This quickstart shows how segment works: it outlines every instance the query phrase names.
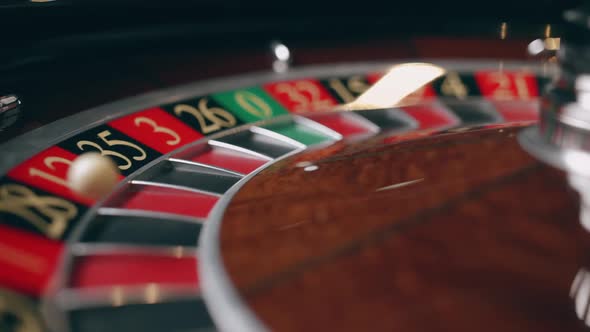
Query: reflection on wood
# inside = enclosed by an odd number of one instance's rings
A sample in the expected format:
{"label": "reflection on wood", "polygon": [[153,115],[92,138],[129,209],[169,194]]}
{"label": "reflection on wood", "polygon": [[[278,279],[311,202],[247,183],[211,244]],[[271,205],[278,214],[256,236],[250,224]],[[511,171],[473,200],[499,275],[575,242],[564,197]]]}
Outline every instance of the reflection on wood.
{"label": "reflection on wood", "polygon": [[[411,331],[439,330],[518,331],[582,331],[585,325],[577,319],[569,289],[578,269],[585,265],[590,246],[590,237],[578,224],[575,194],[569,190],[561,174],[536,162],[522,151],[514,137],[519,128],[497,128],[445,134],[392,145],[366,144],[333,147],[309,152],[279,163],[255,177],[236,195],[226,212],[221,231],[222,256],[230,277],[248,304],[272,330],[286,331],[315,330],[388,330]],[[298,166],[303,160],[318,167],[309,173]],[[425,179],[405,186],[394,186],[417,179]],[[392,190],[377,190],[392,185]]]}

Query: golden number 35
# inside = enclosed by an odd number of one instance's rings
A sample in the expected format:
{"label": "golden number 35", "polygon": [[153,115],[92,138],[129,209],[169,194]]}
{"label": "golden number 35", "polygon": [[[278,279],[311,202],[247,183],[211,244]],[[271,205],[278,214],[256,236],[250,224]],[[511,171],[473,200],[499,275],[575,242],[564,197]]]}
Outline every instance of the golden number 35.
{"label": "golden number 35", "polygon": [[[116,151],[106,149],[102,147],[98,144],[94,142],[86,140],[82,140],[77,143],[79,149],[85,151],[84,146],[90,146],[94,148],[100,152],[104,156],[110,156],[118,159],[124,163],[118,165],[118,168],[122,170],[128,170],[132,165],[132,161],[128,157],[121,153]],[[137,151],[139,155],[132,156],[132,159],[138,161],[144,160],[147,156],[146,152],[140,147],[133,143],[127,141],[114,139],[107,139],[112,133],[108,130],[104,130],[97,135],[103,143],[110,147],[121,146],[126,146],[131,148]]]}

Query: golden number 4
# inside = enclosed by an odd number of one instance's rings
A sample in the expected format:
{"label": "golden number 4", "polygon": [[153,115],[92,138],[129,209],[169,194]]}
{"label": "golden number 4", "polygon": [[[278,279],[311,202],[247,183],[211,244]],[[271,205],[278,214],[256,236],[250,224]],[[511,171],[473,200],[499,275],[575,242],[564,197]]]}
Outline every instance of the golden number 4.
{"label": "golden number 4", "polygon": [[[94,142],[86,140],[82,140],[77,143],[78,148],[83,151],[85,146],[90,146],[94,148],[100,152],[104,156],[110,156],[118,159],[124,163],[120,165],[119,163],[118,168],[122,170],[128,170],[132,165],[132,161],[128,157],[121,153],[116,151],[110,150],[105,149],[98,144]],[[119,146],[126,146],[136,150],[139,154],[131,157],[134,160],[139,161],[144,160],[147,156],[146,152],[140,147],[133,143],[127,141],[114,139],[108,139],[108,136],[112,133],[108,130],[104,130],[97,135],[103,143],[110,147]]]}
{"label": "golden number 4", "polygon": [[462,81],[458,74],[454,72],[449,72],[445,77],[441,85],[441,92],[445,95],[449,96],[453,96],[459,99],[463,99],[467,97],[469,93],[468,89]]}
{"label": "golden number 4", "polygon": [[0,212],[10,213],[24,219],[42,233],[51,238],[56,239],[60,238],[66,230],[69,221],[73,219],[78,213],[77,207],[72,203],[63,199],[53,196],[38,196],[30,189],[21,185],[13,184],[0,185]]}
{"label": "golden number 4", "polygon": [[168,140],[164,143],[171,146],[179,144],[181,140],[180,136],[176,132],[171,129],[166,127],[160,126],[153,120],[149,118],[145,117],[138,117],[134,119],[135,126],[138,127],[142,124],[145,124],[152,128],[153,133],[162,133],[166,134],[172,138]]}
{"label": "golden number 4", "polygon": [[[237,122],[234,116],[230,113],[223,109],[216,107],[209,108],[207,105],[208,100],[205,97],[198,101],[198,108],[185,104],[179,104],[174,107],[174,112],[177,116],[181,116],[183,113],[187,113],[193,116],[198,122],[202,133],[206,134],[225,128],[230,128],[236,125]],[[212,123],[208,124],[207,125],[207,120]]]}

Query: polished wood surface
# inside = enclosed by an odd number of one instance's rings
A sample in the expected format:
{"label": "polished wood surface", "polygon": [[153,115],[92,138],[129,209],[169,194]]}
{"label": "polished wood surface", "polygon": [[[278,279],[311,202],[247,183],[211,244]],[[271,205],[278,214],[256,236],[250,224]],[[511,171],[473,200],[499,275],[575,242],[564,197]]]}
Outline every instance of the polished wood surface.
{"label": "polished wood surface", "polygon": [[590,235],[579,226],[576,194],[567,187],[563,174],[539,163],[522,151],[515,138],[519,127],[452,132],[395,144],[380,144],[379,138],[367,143],[342,144],[308,152],[280,162],[256,176],[241,189],[228,207],[221,227],[221,246],[223,261],[230,277],[247,303],[266,325],[277,331],[326,330],[343,331],[377,330],[423,331],[584,331],[584,323],[576,317],[570,287],[578,270],[589,265]]}

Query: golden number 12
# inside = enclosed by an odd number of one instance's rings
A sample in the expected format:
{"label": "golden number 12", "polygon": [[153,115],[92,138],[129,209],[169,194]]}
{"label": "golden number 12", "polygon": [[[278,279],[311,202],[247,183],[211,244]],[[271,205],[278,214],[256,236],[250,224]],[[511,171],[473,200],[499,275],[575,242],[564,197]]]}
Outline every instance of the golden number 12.
{"label": "golden number 12", "polygon": [[[52,182],[63,186],[68,187],[66,180],[62,178],[52,174],[50,174],[42,170],[35,168],[29,168],[29,176],[37,176],[45,179]],[[54,156],[50,156],[45,158],[43,162],[47,168],[54,171],[56,170],[55,165],[56,163],[63,164],[67,165],[69,167],[73,162],[69,160],[61,157]]]}

